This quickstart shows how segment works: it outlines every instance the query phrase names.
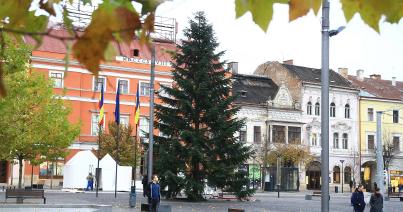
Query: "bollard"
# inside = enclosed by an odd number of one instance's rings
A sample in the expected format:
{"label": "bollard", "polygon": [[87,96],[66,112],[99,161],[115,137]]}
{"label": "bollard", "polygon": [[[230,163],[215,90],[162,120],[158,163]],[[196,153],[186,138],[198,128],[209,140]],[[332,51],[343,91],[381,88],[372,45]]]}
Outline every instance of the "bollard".
{"label": "bollard", "polygon": [[131,186],[131,189],[129,201],[129,206],[132,208],[136,206],[136,188],[135,186]]}

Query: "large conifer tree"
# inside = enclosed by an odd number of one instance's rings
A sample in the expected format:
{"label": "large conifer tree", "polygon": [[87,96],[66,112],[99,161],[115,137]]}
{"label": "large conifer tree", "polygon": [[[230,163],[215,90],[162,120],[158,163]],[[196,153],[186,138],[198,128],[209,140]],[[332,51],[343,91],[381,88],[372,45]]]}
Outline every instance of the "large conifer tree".
{"label": "large conifer tree", "polygon": [[183,188],[189,200],[201,200],[206,181],[211,186],[235,191],[239,196],[249,195],[249,190],[245,190],[243,185],[247,183],[245,174],[237,172],[239,166],[245,162],[252,153],[250,149],[239,142],[235,134],[244,124],[242,120],[236,120],[235,115],[238,109],[232,105],[234,98],[231,94],[231,80],[220,59],[224,52],[215,53],[218,46],[212,27],[207,21],[203,13],[198,11],[193,19],[189,21],[190,26],[183,31],[187,39],[177,46],[178,50],[173,56],[173,87],[162,86],[165,96],[160,92],[162,103],[156,106],[156,125],[163,135],[156,138],[158,157],[156,168],[162,179],[162,186],[168,186],[168,197],[173,197]]}

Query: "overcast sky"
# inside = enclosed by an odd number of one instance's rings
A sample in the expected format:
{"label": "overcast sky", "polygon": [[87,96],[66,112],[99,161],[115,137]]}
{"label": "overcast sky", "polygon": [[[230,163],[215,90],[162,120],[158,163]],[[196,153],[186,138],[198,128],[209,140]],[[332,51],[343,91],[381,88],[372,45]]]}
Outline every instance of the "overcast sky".
{"label": "overcast sky", "polygon": [[[239,62],[239,73],[252,74],[257,66],[267,61],[280,61],[293,59],[295,65],[320,68],[321,64],[321,13],[316,16],[311,11],[308,15],[288,23],[288,6],[276,4],[274,8],[274,14],[267,33],[263,32],[252,20],[250,12],[239,19],[235,19],[235,7],[234,0],[173,0],[164,3],[157,8],[157,15],[175,18],[178,23],[179,37],[183,37],[181,32],[188,24],[188,19],[197,11],[204,11],[208,19],[213,25],[221,50],[226,50],[225,60]],[[345,20],[338,0],[330,0],[330,28],[335,29],[341,26],[346,26],[346,29],[336,36],[330,39],[330,68],[336,70],[341,67],[349,68],[349,75],[355,75],[357,69],[363,69],[366,76],[374,73],[381,74],[383,79],[390,79],[394,75],[399,81],[403,81],[403,19],[397,24],[382,23],[380,27],[380,35],[364,23],[358,14],[347,24]]]}

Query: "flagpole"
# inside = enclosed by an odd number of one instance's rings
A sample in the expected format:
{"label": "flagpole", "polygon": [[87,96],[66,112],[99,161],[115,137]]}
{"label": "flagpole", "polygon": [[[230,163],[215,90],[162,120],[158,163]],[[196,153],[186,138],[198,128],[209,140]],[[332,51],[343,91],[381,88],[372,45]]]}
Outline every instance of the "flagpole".
{"label": "flagpole", "polygon": [[102,128],[101,130],[102,125],[100,124],[99,123],[98,136],[98,143],[97,160],[98,158],[97,163],[96,176],[96,197],[98,197],[99,185],[100,170],[99,166],[100,162],[100,157],[101,141],[101,136]]}
{"label": "flagpole", "polygon": [[120,83],[118,80],[117,89],[116,100],[115,117],[115,121],[117,126],[116,135],[116,154],[115,177],[115,189],[114,194],[116,199],[117,196],[117,178],[118,172],[119,154],[119,140],[120,122],[120,101],[119,97],[120,93]]}

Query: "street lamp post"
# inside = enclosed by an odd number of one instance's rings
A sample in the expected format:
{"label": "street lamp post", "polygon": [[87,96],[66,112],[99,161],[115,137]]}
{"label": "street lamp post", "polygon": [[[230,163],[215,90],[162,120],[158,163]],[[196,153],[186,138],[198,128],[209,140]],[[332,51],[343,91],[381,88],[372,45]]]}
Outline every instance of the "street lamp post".
{"label": "street lamp post", "polygon": [[343,166],[343,164],[345,160],[340,160],[341,164],[341,168],[342,166],[341,171],[341,193],[343,193],[343,185],[344,181],[343,183],[344,179],[344,174],[343,169],[344,171]]}

